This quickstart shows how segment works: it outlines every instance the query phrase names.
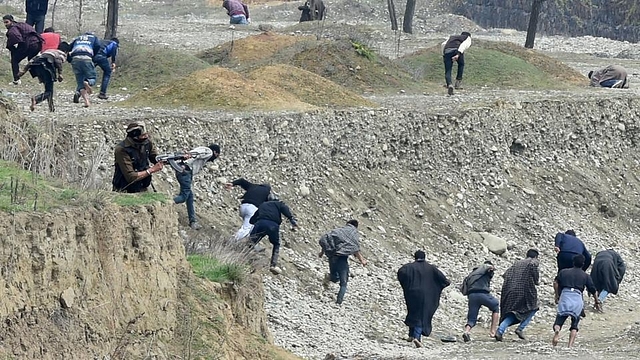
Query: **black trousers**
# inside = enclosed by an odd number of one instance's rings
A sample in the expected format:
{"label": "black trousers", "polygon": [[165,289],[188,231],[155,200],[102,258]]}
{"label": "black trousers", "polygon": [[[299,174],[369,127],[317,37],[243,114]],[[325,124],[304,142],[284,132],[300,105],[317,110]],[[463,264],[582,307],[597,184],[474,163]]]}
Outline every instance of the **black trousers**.
{"label": "black trousers", "polygon": [[20,70],[19,65],[22,60],[26,58],[30,60],[37,55],[40,51],[41,46],[36,46],[28,47],[23,44],[12,50],[11,51],[11,61],[12,73],[14,81],[18,81],[18,74]]}

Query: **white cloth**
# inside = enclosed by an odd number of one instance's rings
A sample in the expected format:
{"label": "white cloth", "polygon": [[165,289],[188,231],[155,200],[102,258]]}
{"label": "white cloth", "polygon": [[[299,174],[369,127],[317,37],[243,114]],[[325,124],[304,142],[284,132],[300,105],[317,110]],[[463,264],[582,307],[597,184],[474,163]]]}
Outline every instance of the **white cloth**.
{"label": "white cloth", "polygon": [[243,223],[241,227],[237,232],[235,236],[235,240],[241,240],[249,235],[253,227],[249,222],[251,218],[258,209],[255,205],[246,203],[240,204],[239,213],[240,217],[243,219]]}
{"label": "white cloth", "polygon": [[[206,147],[198,147],[190,151],[193,157],[185,161],[185,162],[191,169],[193,177],[200,172],[206,162],[213,156],[213,152],[210,148]],[[196,154],[195,156],[192,154]]]}

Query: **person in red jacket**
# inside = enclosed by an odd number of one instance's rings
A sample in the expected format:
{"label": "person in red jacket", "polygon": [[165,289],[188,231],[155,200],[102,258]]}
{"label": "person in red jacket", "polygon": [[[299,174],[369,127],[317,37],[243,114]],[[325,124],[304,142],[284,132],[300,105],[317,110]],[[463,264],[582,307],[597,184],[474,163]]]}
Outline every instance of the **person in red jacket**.
{"label": "person in red jacket", "polygon": [[17,85],[21,83],[18,76],[20,70],[19,65],[22,60],[26,58],[30,60],[36,56],[41,50],[43,39],[35,30],[32,26],[22,22],[17,22],[12,15],[8,14],[3,16],[3,23],[8,30],[6,34],[7,38],[6,48],[11,52],[11,61],[13,80],[13,84]]}
{"label": "person in red jacket", "polygon": [[41,51],[42,52],[49,50],[53,50],[57,49],[61,42],[61,38],[60,34],[56,33],[53,27],[49,27],[43,30],[45,31],[40,35],[43,39],[43,43]]}

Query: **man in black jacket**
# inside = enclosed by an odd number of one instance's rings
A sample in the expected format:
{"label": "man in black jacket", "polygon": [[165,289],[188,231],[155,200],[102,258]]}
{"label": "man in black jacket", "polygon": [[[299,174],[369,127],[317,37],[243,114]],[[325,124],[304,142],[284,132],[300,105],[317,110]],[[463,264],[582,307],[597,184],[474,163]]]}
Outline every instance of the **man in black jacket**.
{"label": "man in black jacket", "polygon": [[490,337],[495,337],[499,319],[499,301],[494,296],[490,294],[490,283],[493,276],[495,268],[490,261],[486,261],[483,265],[474,269],[465,279],[466,296],[468,296],[468,307],[467,322],[464,329],[463,338],[465,342],[471,341],[470,333],[471,329],[476,325],[479,311],[482,306],[487,307],[492,313],[492,318],[490,332]]}
{"label": "man in black jacket", "polygon": [[267,201],[261,204],[255,214],[250,218],[250,223],[255,225],[250,234],[250,240],[254,247],[264,236],[268,236],[270,242],[273,246],[272,254],[270,262],[270,269],[272,273],[279,274],[283,271],[277,267],[277,263],[279,255],[280,241],[279,232],[283,214],[289,220],[293,228],[297,228],[297,222],[288,206],[277,198],[274,194],[270,194]]}
{"label": "man in black jacket", "polygon": [[235,186],[239,186],[246,192],[240,197],[241,203],[239,210],[239,214],[243,221],[241,228],[236,233],[235,240],[240,240],[249,235],[253,227],[250,222],[250,220],[261,204],[266,201],[271,191],[271,186],[268,184],[255,184],[250,182],[243,178],[239,178],[230,183],[225,184],[226,189],[229,190]]}
{"label": "man in black jacket", "polygon": [[38,34],[42,34],[44,29],[45,19],[46,14],[48,9],[48,0],[26,0],[25,4],[26,20],[25,22],[30,25],[33,26]]}
{"label": "man in black jacket", "polygon": [[[461,35],[452,35],[447,40],[442,43],[443,58],[445,69],[445,80],[449,95],[454,95],[454,89],[462,89],[462,81],[465,63],[464,60],[464,53],[471,45],[471,34],[468,32],[462,32]],[[455,85],[452,85],[451,71],[452,73],[453,62],[457,62],[458,64],[456,80]]]}

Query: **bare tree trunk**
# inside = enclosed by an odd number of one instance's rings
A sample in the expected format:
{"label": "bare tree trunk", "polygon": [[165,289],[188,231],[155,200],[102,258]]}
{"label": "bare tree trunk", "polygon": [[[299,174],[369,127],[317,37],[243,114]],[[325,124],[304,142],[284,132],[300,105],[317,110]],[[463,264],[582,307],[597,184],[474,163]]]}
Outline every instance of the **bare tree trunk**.
{"label": "bare tree trunk", "polygon": [[79,0],[78,16],[77,21],[77,32],[78,34],[82,33],[83,21],[82,23],[83,5],[83,0]]}
{"label": "bare tree trunk", "polygon": [[106,29],[104,39],[110,39],[117,36],[118,16],[118,12],[119,0],[108,0],[107,18],[106,25]]}
{"label": "bare tree trunk", "polygon": [[391,26],[391,30],[398,30],[398,26],[396,13],[395,6],[393,0],[387,0],[389,14],[390,16]]}
{"label": "bare tree trunk", "polygon": [[51,25],[51,27],[55,27],[55,14],[57,2],[57,0],[55,0],[52,7]]}
{"label": "bare tree trunk", "polygon": [[408,33],[412,33],[412,21],[414,16],[416,3],[416,0],[407,0],[407,3],[404,16],[403,23],[403,32]]}
{"label": "bare tree trunk", "polygon": [[527,48],[533,48],[536,34],[539,16],[542,6],[543,0],[533,0],[529,22],[526,39],[524,47]]}

